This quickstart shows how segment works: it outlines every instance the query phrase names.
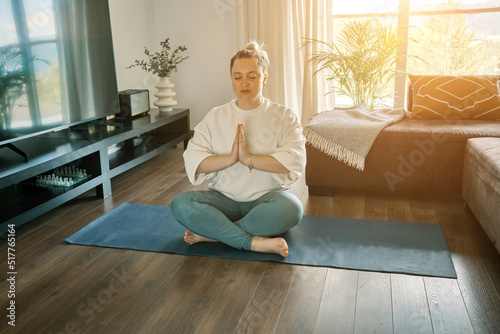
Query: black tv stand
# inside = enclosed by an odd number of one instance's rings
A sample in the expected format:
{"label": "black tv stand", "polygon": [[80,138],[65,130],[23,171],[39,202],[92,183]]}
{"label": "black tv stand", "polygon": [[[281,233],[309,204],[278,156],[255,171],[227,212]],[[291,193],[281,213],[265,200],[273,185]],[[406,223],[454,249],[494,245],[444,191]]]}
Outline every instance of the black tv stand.
{"label": "black tv stand", "polygon": [[[153,107],[150,113],[134,118],[122,127],[104,127],[97,125],[89,125],[88,131],[80,132],[67,129],[17,141],[15,148],[29,155],[29,163],[21,162],[15,152],[7,151],[0,154],[0,202],[2,206],[0,213],[0,234],[6,233],[8,224],[21,225],[85,193],[95,191],[97,197],[104,198],[111,194],[111,179],[120,174],[152,158],[178,144],[183,142],[185,147],[190,137],[189,110],[177,108],[169,112],[160,112]],[[36,177],[40,175],[51,175],[58,169],[73,166],[79,169],[85,169],[89,177],[74,185],[66,187],[57,186],[41,187],[36,185]],[[133,142],[138,139],[142,142],[139,146]],[[112,150],[117,146],[121,146],[120,150]]]}
{"label": "black tv stand", "polygon": [[25,158],[25,162],[28,162],[29,160],[29,156],[27,153],[13,145],[14,144],[9,143],[8,144],[2,145],[0,145],[0,149],[1,148],[5,147],[10,149],[20,155]]}
{"label": "black tv stand", "polygon": [[94,120],[89,122],[71,127],[72,130],[79,131],[83,131],[87,130],[89,126],[94,125],[108,126],[112,126],[120,128],[124,128],[124,124],[120,122],[107,121],[103,120]]}

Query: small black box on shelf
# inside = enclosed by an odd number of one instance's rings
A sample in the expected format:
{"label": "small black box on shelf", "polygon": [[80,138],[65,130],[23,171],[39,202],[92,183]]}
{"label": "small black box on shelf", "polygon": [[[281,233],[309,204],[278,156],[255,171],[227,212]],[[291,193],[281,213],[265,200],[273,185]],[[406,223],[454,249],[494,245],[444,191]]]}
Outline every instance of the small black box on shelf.
{"label": "small black box on shelf", "polygon": [[150,108],[149,91],[146,89],[130,89],[118,92],[119,95],[120,113],[116,115],[117,119],[130,119],[134,116],[144,113],[150,112]]}

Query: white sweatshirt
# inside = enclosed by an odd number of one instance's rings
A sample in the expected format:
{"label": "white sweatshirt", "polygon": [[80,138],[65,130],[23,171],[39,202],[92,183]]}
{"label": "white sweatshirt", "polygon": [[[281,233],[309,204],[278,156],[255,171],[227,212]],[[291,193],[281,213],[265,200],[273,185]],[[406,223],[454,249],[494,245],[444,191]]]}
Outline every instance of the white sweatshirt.
{"label": "white sweatshirt", "polygon": [[[183,155],[188,178],[195,186],[208,179],[212,179],[209,188],[219,191],[233,200],[242,202],[254,200],[271,191],[286,189],[304,173],[306,159],[305,146],[305,138],[302,134],[302,128],[294,112],[265,98],[263,103],[254,110],[244,110],[239,108],[234,100],[224,105],[212,109],[194,129],[194,135]],[[245,127],[245,135],[251,155],[271,155],[290,171],[288,174],[281,174],[265,172],[254,169],[250,172],[248,167],[238,162],[234,165],[220,171],[212,173],[195,173],[199,165],[205,158],[214,155],[229,155],[235,138],[238,123],[243,123]]]}

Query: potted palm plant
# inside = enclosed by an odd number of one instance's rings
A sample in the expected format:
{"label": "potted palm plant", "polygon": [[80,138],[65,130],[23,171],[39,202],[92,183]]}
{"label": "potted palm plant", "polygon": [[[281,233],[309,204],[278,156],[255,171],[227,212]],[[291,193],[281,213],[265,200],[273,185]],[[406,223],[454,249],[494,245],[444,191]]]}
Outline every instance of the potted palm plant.
{"label": "potted palm plant", "polygon": [[4,120],[0,123],[7,127],[10,124],[12,116],[12,110],[16,102],[25,92],[25,85],[29,78],[26,72],[21,65],[22,63],[22,55],[20,49],[8,48],[0,49],[0,118]]}
{"label": "potted palm plant", "polygon": [[407,56],[400,55],[399,51],[405,42],[406,36],[405,28],[386,25],[377,19],[347,21],[339,32],[335,41],[324,41],[313,39],[306,39],[304,46],[310,46],[313,51],[308,61],[312,65],[316,66],[315,74],[321,71],[326,71],[326,80],[332,81],[341,94],[349,97],[354,105],[362,105],[371,109],[384,106],[384,100],[393,93],[390,89],[395,78],[407,74],[396,69],[396,62]]}

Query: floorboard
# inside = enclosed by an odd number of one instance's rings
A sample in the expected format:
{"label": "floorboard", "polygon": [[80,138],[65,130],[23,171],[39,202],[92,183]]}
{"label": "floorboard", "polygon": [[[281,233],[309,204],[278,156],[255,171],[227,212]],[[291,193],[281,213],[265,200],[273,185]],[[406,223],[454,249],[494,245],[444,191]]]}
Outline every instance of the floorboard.
{"label": "floorboard", "polygon": [[233,333],[238,324],[242,314],[246,307],[248,302],[254,293],[256,287],[266,268],[266,263],[262,262],[244,261],[236,261],[227,261],[226,268],[226,274],[220,282],[215,282],[213,286],[206,290],[207,295],[215,291],[217,295],[207,305],[207,311],[203,312],[203,315],[194,333],[200,334],[209,333]]}
{"label": "floorboard", "polygon": [[255,290],[239,320],[235,333],[272,333],[280,316],[283,306],[288,295],[296,267],[274,263],[269,263],[261,277]]}
{"label": "floorboard", "polygon": [[433,332],[432,322],[430,316],[423,278],[418,276],[392,274],[391,277],[391,283],[393,310],[393,319],[394,333],[402,333],[425,334]]}
{"label": "floorboard", "polygon": [[282,308],[281,314],[277,322],[274,333],[312,333],[315,331],[320,303],[322,298],[323,290],[328,268],[323,268],[303,266],[297,266],[294,272],[293,278],[291,282],[289,291]]}
{"label": "floorboard", "polygon": [[[427,297],[434,333],[474,333],[471,322],[469,318],[457,280],[431,277],[426,277],[424,280],[427,293]],[[476,332],[480,333],[479,328]]]}
{"label": "floorboard", "polygon": [[[133,284],[129,284],[125,283],[106,306],[106,310],[113,310],[113,312],[101,312],[95,313],[95,318],[83,328],[82,333],[97,333],[100,328],[115,327],[123,332],[131,319],[138,313],[144,312],[143,306],[154,294],[159,283],[166,278],[176,275],[176,271],[181,269],[184,263],[189,263],[192,258],[186,258],[178,256],[160,256],[154,253],[144,253],[147,254],[141,262],[127,269],[127,275],[133,275]],[[115,321],[115,318],[122,319],[119,323]],[[114,316],[110,317],[110,313]]]}
{"label": "floorboard", "polygon": [[316,326],[316,333],[333,334],[354,333],[354,321],[356,313],[356,305],[358,289],[359,271],[354,270],[334,269],[328,269],[327,276],[325,283]]}
{"label": "floorboard", "polygon": [[358,280],[356,304],[356,313],[354,325],[354,333],[393,333],[391,285],[391,274],[372,272],[360,272]]}
{"label": "floorboard", "polygon": [[453,238],[450,243],[450,249],[454,250],[453,257],[453,261],[457,268],[458,284],[464,300],[468,315],[476,332],[485,333],[490,333],[500,329],[500,310],[498,302],[498,296],[494,287],[489,278],[485,268],[477,253],[472,241],[467,238]]}

